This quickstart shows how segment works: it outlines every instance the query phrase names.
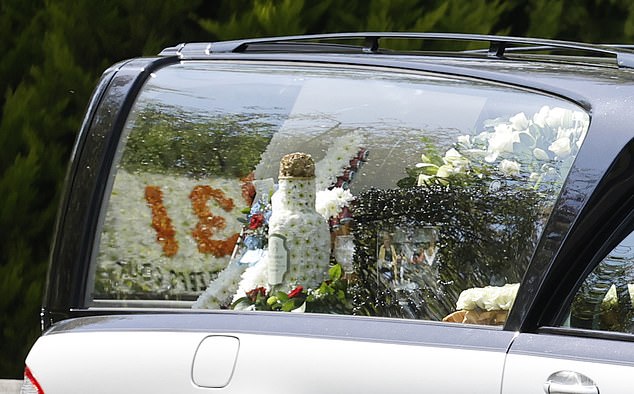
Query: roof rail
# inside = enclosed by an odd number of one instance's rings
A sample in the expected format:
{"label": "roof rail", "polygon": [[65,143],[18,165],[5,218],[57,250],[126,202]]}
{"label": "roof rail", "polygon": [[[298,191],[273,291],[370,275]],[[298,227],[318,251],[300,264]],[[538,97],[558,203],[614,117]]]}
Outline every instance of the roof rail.
{"label": "roof rail", "polygon": [[[354,33],[339,33],[274,37],[235,40],[207,43],[204,52],[208,54],[215,53],[235,53],[246,52],[251,46],[256,47],[265,44],[284,44],[286,50],[300,51],[309,49],[308,45],[323,41],[334,40],[355,40],[364,39],[363,47],[348,45],[328,45],[312,46],[313,50],[326,51],[360,50],[364,53],[381,53],[380,40],[387,39],[470,41],[489,42],[487,56],[493,58],[503,58],[505,53],[535,50],[556,49],[572,50],[602,56],[611,56],[616,58],[617,66],[625,68],[634,68],[634,52],[626,45],[621,46],[589,44],[567,41],[534,38],[454,33],[381,32],[358,32]],[[182,45],[165,49],[160,55],[200,55],[200,45],[193,46],[189,52],[188,45]],[[483,51],[477,50],[465,52],[478,53]],[[263,46],[265,47],[281,49],[280,47]]]}

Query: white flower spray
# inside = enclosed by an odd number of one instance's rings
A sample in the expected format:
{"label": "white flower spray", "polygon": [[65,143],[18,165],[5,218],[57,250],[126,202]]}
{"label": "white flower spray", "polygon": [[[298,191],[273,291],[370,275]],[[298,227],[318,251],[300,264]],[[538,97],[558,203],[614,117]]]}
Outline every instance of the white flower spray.
{"label": "white flower spray", "polygon": [[[586,113],[557,107],[544,106],[530,118],[521,112],[508,118],[496,118],[484,122],[485,131],[473,136],[465,135],[458,137],[455,147],[450,148],[443,158],[443,164],[438,166],[434,164],[424,155],[416,167],[426,170],[418,176],[418,185],[421,186],[437,178],[445,178],[471,170],[477,170],[479,166],[490,165],[505,176],[520,177],[524,175],[537,187],[544,177],[556,177],[548,163],[567,160],[575,155],[582,143],[589,124],[589,118]],[[521,162],[517,157],[522,157]]]}
{"label": "white flower spray", "polygon": [[[343,208],[348,206],[353,199],[353,195],[349,190],[339,187],[329,189],[344,172],[349,165],[351,160],[356,157],[364,142],[364,135],[359,132],[353,132],[339,137],[334,140],[322,159],[315,164],[315,184],[317,192],[315,206],[316,211],[326,220],[332,217],[336,217]],[[214,309],[245,296],[246,292],[258,287],[264,287],[268,289],[265,256],[262,261],[248,268],[243,265],[243,269],[231,268],[240,264],[232,263],[211,283],[194,304],[192,308],[199,308]],[[316,268],[306,267],[306,280]]]}

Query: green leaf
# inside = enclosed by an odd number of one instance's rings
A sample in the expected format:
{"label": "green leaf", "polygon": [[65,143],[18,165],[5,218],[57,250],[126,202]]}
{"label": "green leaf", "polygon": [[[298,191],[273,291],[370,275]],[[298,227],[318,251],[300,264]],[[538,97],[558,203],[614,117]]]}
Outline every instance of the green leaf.
{"label": "green leaf", "polygon": [[282,311],[289,312],[297,307],[295,304],[295,302],[292,298],[291,300],[288,300],[282,304]]}
{"label": "green leaf", "polygon": [[340,279],[342,275],[342,268],[340,264],[335,264],[329,269],[328,273],[331,280],[336,281]]}
{"label": "green leaf", "polygon": [[244,302],[250,304],[250,300],[246,297],[242,297],[238,299],[231,304],[231,309],[235,309],[238,305]]}
{"label": "green leaf", "polygon": [[285,292],[279,291],[275,293],[275,296],[281,301],[279,302],[284,302],[288,300],[289,299],[288,295]]}

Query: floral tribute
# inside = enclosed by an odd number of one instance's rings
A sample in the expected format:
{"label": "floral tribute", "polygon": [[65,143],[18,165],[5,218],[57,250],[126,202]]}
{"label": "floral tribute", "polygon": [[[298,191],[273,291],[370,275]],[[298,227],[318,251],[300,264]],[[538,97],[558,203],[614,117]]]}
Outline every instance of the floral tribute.
{"label": "floral tribute", "polygon": [[[271,300],[271,291],[275,292],[274,296],[283,301],[309,299],[312,291],[321,288],[325,275],[325,270],[318,261],[323,261],[327,264],[330,259],[330,234],[322,242],[313,231],[306,230],[304,235],[302,229],[317,226],[317,218],[308,220],[307,214],[303,214],[293,233],[284,235],[291,243],[289,250],[291,263],[283,284],[274,288],[269,283],[267,268],[267,249],[270,232],[280,232],[278,225],[271,223],[274,203],[271,197],[275,191],[282,206],[307,205],[297,208],[302,212],[312,204],[322,219],[328,221],[330,231],[350,215],[348,207],[353,199],[348,187],[358,169],[367,158],[368,152],[362,147],[363,137],[359,132],[337,138],[326,153],[324,158],[314,165],[315,181],[300,179],[275,186],[271,180],[252,180],[254,196],[252,205],[245,210],[242,233],[231,263],[209,286],[194,304],[193,308],[217,309],[230,306],[241,309],[250,308],[272,310],[287,310],[276,303],[253,302],[246,306],[245,300],[262,300],[265,295]],[[305,243],[316,241],[314,246]],[[304,240],[302,246],[295,243]]]}
{"label": "floral tribute", "polygon": [[[511,189],[533,191],[540,196],[536,203],[541,206],[547,206],[544,201],[554,198],[563,182],[582,143],[589,124],[589,116],[584,112],[555,107],[544,106],[530,118],[523,112],[510,117],[484,121],[484,131],[474,135],[463,135],[440,157],[430,151],[421,154],[421,161],[416,166],[417,186],[452,185],[470,186],[482,183],[488,184],[488,195],[495,195],[509,189],[506,185],[512,185]],[[503,286],[489,286],[468,288],[461,293],[456,304],[456,311],[445,317],[444,321],[480,324],[499,325],[504,323],[517,293],[518,284],[507,284]],[[514,224],[497,226],[501,231]]]}
{"label": "floral tribute", "polygon": [[174,228],[163,203],[163,194],[160,188],[156,186],[146,186],[145,191],[145,198],[152,211],[152,227],[157,231],[156,239],[162,245],[165,256],[171,257],[177,253],[178,249],[178,243],[175,237],[175,232]]}
{"label": "floral tribute", "polygon": [[455,175],[485,177],[491,174],[500,174],[501,178],[522,180],[538,190],[547,191],[553,184],[563,182],[562,175],[566,173],[583,141],[589,122],[589,117],[585,112],[568,110],[563,108],[544,106],[530,118],[523,112],[505,119],[495,119],[484,122],[485,130],[476,135],[462,135],[457,141],[440,159],[422,153],[421,162],[416,165],[418,172],[417,182],[419,186],[438,181],[443,182]]}
{"label": "floral tribute", "polygon": [[[462,291],[495,285],[506,290],[513,287],[501,285],[520,281],[563,182],[582,143],[590,119],[585,113],[562,108],[540,107],[534,114],[522,113],[483,122],[483,128],[454,139],[447,144],[420,136],[425,146],[418,164],[407,170],[408,177],[398,180],[399,189],[370,189],[359,194],[353,203],[355,223],[355,262],[371,261],[376,258],[377,233],[397,228],[413,228],[431,225],[439,227],[439,261],[432,274],[423,271],[417,284],[425,283],[415,293],[386,285],[377,287],[377,267],[357,265],[358,286],[366,294],[355,298],[355,307],[373,315],[414,317],[424,319],[441,320],[449,315],[454,321],[482,324],[503,324],[511,304],[503,301],[503,291],[494,296],[493,288],[478,292],[478,303],[486,308],[458,301]],[[410,302],[416,306],[404,310],[402,301]],[[444,148],[435,149],[441,143]]]}
{"label": "floral tribute", "polygon": [[457,311],[444,318],[443,321],[475,324],[494,325],[503,325],[515,299],[520,284],[507,284],[503,286],[488,286],[480,288],[472,288],[464,290],[460,295],[456,305]]}
{"label": "floral tribute", "polygon": [[306,289],[302,286],[298,285],[287,292],[268,289],[262,285],[246,292],[244,296],[235,300],[232,305],[233,309],[296,312],[318,312],[348,314],[352,312],[352,304],[348,296],[348,281],[343,274],[342,265],[336,264],[328,269],[328,277],[316,289]]}
{"label": "floral tribute", "polygon": [[242,235],[240,242],[247,250],[259,250],[265,248],[267,244],[269,220],[271,215],[271,204],[270,197],[275,188],[272,180],[268,182],[252,181],[254,198],[251,198],[252,203],[250,207],[243,209],[245,216],[237,218],[243,225]]}
{"label": "floral tribute", "polygon": [[219,257],[230,255],[240,234],[234,234],[226,239],[221,240],[211,239],[216,231],[226,228],[226,219],[221,216],[214,216],[208,206],[208,200],[213,199],[224,211],[231,212],[234,207],[234,203],[232,199],[226,197],[224,193],[220,189],[215,189],[207,185],[196,185],[189,196],[192,202],[192,207],[199,220],[192,234],[198,245],[198,250],[202,253],[207,253]]}
{"label": "floral tribute", "polygon": [[347,183],[353,180],[356,171],[363,161],[367,160],[368,155],[368,151],[363,148],[364,138],[363,133],[355,132],[340,137],[334,140],[325,155],[323,159],[316,163],[315,167],[316,187],[318,191],[334,187],[338,187],[347,188]]}
{"label": "floral tribute", "polygon": [[[219,178],[195,179],[183,176],[143,173],[131,173],[119,168],[113,186],[100,240],[95,289],[95,295],[102,298],[115,297],[129,298],[141,293],[168,294],[197,296],[217,274],[229,264],[233,247],[242,229],[241,224],[234,219],[241,214],[238,206],[244,204],[242,185],[234,179]],[[201,216],[219,225],[205,229],[214,233],[201,233],[198,238],[193,234],[203,222]],[[200,248],[208,235],[217,244]]]}
{"label": "floral tribute", "polygon": [[[269,220],[268,243],[267,255],[257,264],[264,267],[249,267],[246,272],[238,290],[238,296],[258,286],[268,284],[269,286],[292,287],[301,284],[308,287],[317,286],[324,278],[330,258],[330,231],[326,219],[315,210],[316,191],[315,186],[315,163],[310,155],[298,152],[286,155],[280,160],[279,175],[279,182],[277,190],[271,197],[271,215]],[[250,275],[253,270],[257,275]]]}

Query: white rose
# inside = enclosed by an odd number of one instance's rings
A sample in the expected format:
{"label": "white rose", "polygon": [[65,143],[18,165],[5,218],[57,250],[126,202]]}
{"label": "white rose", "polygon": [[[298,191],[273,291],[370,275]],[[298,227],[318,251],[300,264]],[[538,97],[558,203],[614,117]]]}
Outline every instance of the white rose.
{"label": "white rose", "polygon": [[547,125],[553,129],[562,128],[569,128],[573,126],[573,120],[571,111],[558,107],[557,107],[550,110],[545,120]]}
{"label": "white rose", "polygon": [[548,149],[556,155],[560,159],[568,157],[571,153],[571,143],[570,138],[564,137],[557,140],[550,145]]}
{"label": "white rose", "polygon": [[489,142],[488,150],[490,153],[513,152],[513,144],[520,141],[519,137],[519,133],[513,130],[510,125],[506,124],[501,124],[495,127],[495,133],[490,137]]}
{"label": "white rose", "polygon": [[471,148],[472,144],[471,145],[471,140],[470,135],[463,135],[458,137],[458,143],[465,147],[466,148]]}
{"label": "white rose", "polygon": [[472,310],[479,308],[487,311],[498,310],[510,310],[516,297],[519,284],[508,284],[501,287],[489,286],[482,288],[472,288],[464,290],[460,295],[457,304],[457,310]]}
{"label": "white rose", "polygon": [[533,119],[533,123],[534,123],[543,129],[546,125],[546,118],[547,118],[550,111],[550,108],[547,106],[543,106],[538,112],[534,114]]}
{"label": "white rose", "polygon": [[509,176],[514,176],[519,175],[520,171],[520,165],[518,162],[504,159],[500,162],[499,167],[500,171],[506,175]]}
{"label": "white rose", "polygon": [[457,310],[472,310],[476,309],[477,305],[476,301],[479,297],[479,290],[481,289],[476,288],[467,289],[462,291],[457,302]]}
{"label": "white rose", "polygon": [[527,129],[529,125],[529,121],[525,114],[522,112],[514,116],[509,119],[510,122],[513,129],[518,131]]}
{"label": "white rose", "polygon": [[335,196],[336,196],[337,204],[342,208],[346,206],[348,206],[349,202],[353,199],[353,195],[352,194],[348,189],[344,189],[340,187],[339,187],[332,189],[336,191]]}
{"label": "white rose", "polygon": [[533,156],[539,160],[543,160],[546,161],[550,159],[548,155],[544,150],[539,148],[535,148],[533,151]]}
{"label": "white rose", "polygon": [[496,160],[498,156],[498,152],[491,152],[485,156],[485,161],[489,163],[492,163]]}
{"label": "white rose", "polygon": [[316,210],[321,216],[327,219],[338,214],[339,210],[338,204],[336,202],[337,198],[336,196],[336,192],[327,189],[318,191],[316,195],[316,205],[315,203]]}
{"label": "white rose", "polygon": [[468,166],[469,160],[463,156],[455,149],[451,147],[446,153],[443,159],[444,162],[454,167],[456,171],[460,171]]}
{"label": "white rose", "polygon": [[482,288],[480,298],[476,301],[479,308],[487,311],[496,310],[498,309],[497,299],[499,294],[499,289],[495,287],[491,286],[487,286]]}
{"label": "white rose", "polygon": [[353,198],[353,196],[349,190],[345,190],[339,186],[330,190],[328,189],[318,191],[316,195],[316,211],[326,219],[338,215],[342,208],[348,205]]}
{"label": "white rose", "polygon": [[505,284],[500,290],[499,295],[497,301],[498,308],[501,310],[510,310],[514,302],[520,284]]}

